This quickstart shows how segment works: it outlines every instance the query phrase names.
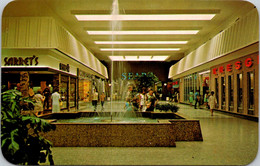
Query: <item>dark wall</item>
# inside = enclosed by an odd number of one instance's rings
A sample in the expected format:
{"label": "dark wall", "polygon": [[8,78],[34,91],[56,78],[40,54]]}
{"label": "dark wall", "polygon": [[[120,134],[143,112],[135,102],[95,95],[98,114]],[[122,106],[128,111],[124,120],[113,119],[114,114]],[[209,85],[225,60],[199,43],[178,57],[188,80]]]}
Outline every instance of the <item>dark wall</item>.
{"label": "dark wall", "polygon": [[[150,62],[146,61],[144,62],[113,62],[113,77],[121,77],[122,73],[127,73],[131,72],[135,74],[135,73],[139,73],[140,74],[143,72],[147,73],[148,72],[152,72],[158,77],[160,81],[166,82],[168,79],[169,68],[174,64],[176,63],[176,61],[170,62]],[[112,62],[105,64],[108,69],[109,77],[110,79],[111,75],[111,64]]]}

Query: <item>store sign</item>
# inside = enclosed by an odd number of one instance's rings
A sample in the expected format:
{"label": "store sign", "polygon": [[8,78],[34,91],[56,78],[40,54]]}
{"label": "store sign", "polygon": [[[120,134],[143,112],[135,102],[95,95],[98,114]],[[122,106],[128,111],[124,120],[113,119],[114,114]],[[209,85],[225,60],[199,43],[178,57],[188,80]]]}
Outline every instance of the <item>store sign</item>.
{"label": "store sign", "polygon": [[[213,68],[212,71],[213,74],[215,75],[219,74],[223,74],[226,72],[224,71],[231,72],[233,71],[233,67],[234,65],[234,69],[239,70],[241,70],[243,66],[243,65],[242,61],[237,61],[233,64],[228,64],[225,66],[221,66],[217,68]],[[248,68],[252,67],[253,65],[253,59],[251,58],[247,58],[244,62],[244,66]]]}
{"label": "store sign", "polygon": [[[139,74],[140,73],[134,73],[130,72],[128,73],[122,73],[122,75],[121,79],[124,80],[135,80],[137,76],[138,78]],[[152,77],[154,74],[151,72],[145,73],[143,72],[139,75],[147,75],[148,77]]]}
{"label": "store sign", "polygon": [[34,54],[32,57],[25,57],[27,58],[19,57],[5,57],[4,60],[5,64],[3,65],[8,66],[23,66],[36,65],[34,66],[38,65],[38,56],[37,58]]}
{"label": "store sign", "polygon": [[65,64],[61,63],[59,64],[60,70],[68,72],[70,71],[70,67],[68,63],[67,65]]}
{"label": "store sign", "polygon": [[174,80],[172,83],[172,87],[175,88],[179,88],[179,80]]}

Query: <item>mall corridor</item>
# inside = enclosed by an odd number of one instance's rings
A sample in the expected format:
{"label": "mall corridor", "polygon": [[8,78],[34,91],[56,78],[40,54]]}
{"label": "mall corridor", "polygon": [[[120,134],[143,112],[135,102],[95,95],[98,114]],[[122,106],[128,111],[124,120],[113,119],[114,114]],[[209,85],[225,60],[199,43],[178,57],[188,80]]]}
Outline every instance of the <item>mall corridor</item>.
{"label": "mall corridor", "polygon": [[247,165],[253,161],[258,151],[258,122],[248,120],[235,117],[218,112],[214,112],[214,117],[211,116],[209,110],[203,109],[195,109],[189,105],[179,104],[180,109],[178,113],[190,119],[199,119],[202,131],[203,141],[185,142],[176,142],[176,147],[56,147],[52,148],[54,155],[55,164],[60,165]]}

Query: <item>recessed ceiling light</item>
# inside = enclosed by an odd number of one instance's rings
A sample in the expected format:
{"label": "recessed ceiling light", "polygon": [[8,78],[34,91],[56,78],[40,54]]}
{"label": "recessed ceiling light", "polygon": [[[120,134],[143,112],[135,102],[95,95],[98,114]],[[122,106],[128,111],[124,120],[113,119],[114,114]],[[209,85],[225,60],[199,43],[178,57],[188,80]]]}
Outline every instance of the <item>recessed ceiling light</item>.
{"label": "recessed ceiling light", "polygon": [[181,34],[185,35],[190,34],[196,34],[200,31],[198,30],[151,30],[149,31],[88,31],[86,32],[90,35],[168,35]]}
{"label": "recessed ceiling light", "polygon": [[102,48],[99,50],[104,51],[178,51],[181,49],[179,48]]}
{"label": "recessed ceiling light", "polygon": [[107,44],[112,44],[110,45],[115,44],[187,44],[188,41],[95,41],[96,44],[102,44],[106,45]]}
{"label": "recessed ceiling light", "polygon": [[210,20],[216,15],[214,14],[157,14],[143,15],[138,14],[134,15],[75,15],[78,21],[110,21],[114,20],[125,21],[144,21],[163,20],[205,20]]}

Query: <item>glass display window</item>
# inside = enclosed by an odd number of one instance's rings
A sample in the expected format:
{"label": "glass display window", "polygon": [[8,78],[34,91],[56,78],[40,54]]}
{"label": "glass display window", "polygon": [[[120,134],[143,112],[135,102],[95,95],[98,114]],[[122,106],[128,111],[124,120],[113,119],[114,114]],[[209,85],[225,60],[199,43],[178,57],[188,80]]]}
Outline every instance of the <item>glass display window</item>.
{"label": "glass display window", "polygon": [[221,77],[221,87],[222,85],[221,92],[221,109],[225,110],[226,108],[226,86],[225,77]]}
{"label": "glass display window", "polygon": [[234,109],[234,82],[233,75],[229,75],[228,78],[228,91],[229,95],[228,93],[229,99],[229,111],[233,111]]}
{"label": "glass display window", "polygon": [[238,86],[237,92],[238,90],[237,95],[238,93],[237,97],[238,99],[237,98],[238,103],[237,101],[238,105],[237,112],[239,113],[243,113],[243,77],[242,73],[238,73],[240,74],[237,74],[237,88]]}
{"label": "glass display window", "polygon": [[61,76],[61,83],[60,88],[61,102],[62,100],[61,105],[61,109],[67,109],[68,107],[68,77],[66,76]]}
{"label": "glass display window", "polygon": [[218,78],[215,78],[215,96],[217,101],[216,108],[218,108],[219,104],[219,100],[218,102],[219,98],[219,89]]}
{"label": "glass display window", "polygon": [[75,78],[71,78],[70,81],[70,105],[69,103],[70,107],[75,107],[76,105],[76,79]]}
{"label": "glass display window", "polygon": [[249,115],[253,115],[255,114],[254,111],[254,71],[250,71],[252,72],[248,72],[247,75],[248,85],[247,83],[248,87],[247,91],[248,95],[248,113]]}

